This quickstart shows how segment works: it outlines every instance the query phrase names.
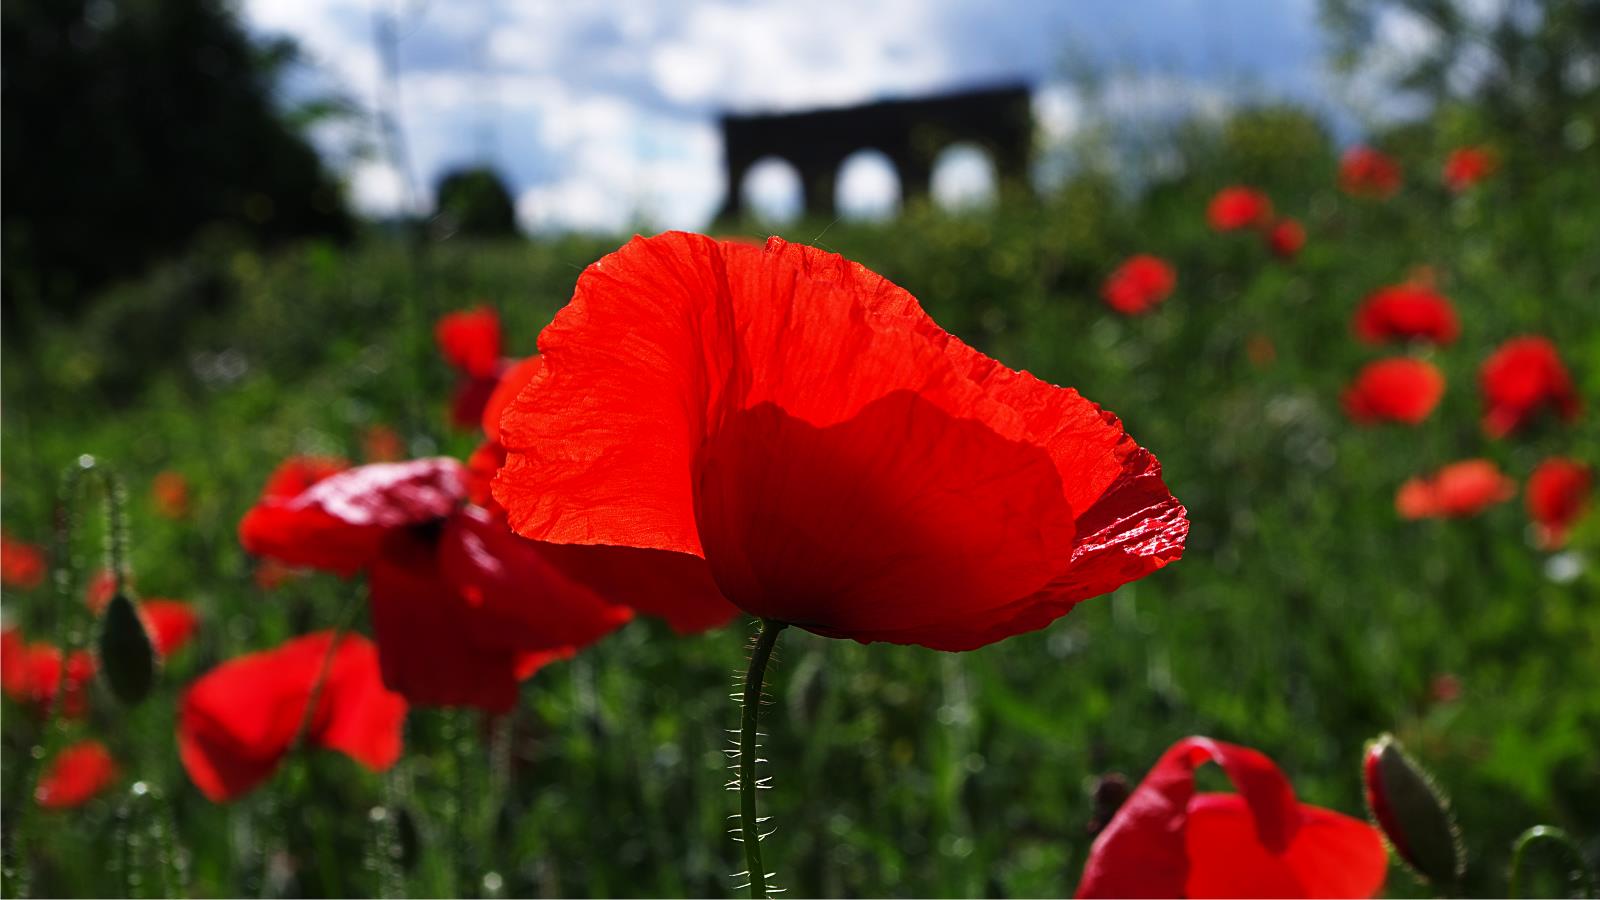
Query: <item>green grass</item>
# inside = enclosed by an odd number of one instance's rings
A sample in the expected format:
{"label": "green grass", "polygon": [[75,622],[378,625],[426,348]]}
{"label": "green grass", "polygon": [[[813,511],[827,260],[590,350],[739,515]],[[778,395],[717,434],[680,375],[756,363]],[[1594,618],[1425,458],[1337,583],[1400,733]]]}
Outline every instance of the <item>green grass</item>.
{"label": "green grass", "polygon": [[[884,226],[802,223],[781,232],[858,259],[913,291],[940,322],[986,352],[1105,404],[1158,456],[1194,524],[1185,560],[1034,633],[961,655],[829,640],[791,629],[780,645],[767,733],[776,787],[762,798],[779,831],[763,845],[778,884],[800,895],[1059,895],[1072,891],[1088,847],[1092,781],[1109,770],[1137,778],[1178,737],[1199,733],[1260,748],[1284,767],[1304,800],[1359,815],[1362,741],[1393,730],[1452,795],[1470,856],[1469,894],[1502,894],[1512,838],[1533,823],[1558,824],[1600,848],[1600,525],[1593,516],[1572,543],[1587,565],[1575,582],[1554,582],[1530,539],[1520,498],[1467,521],[1405,523],[1393,513],[1393,492],[1406,477],[1462,457],[1488,455],[1520,481],[1545,454],[1600,458],[1600,206],[1591,152],[1540,158],[1457,200],[1432,187],[1438,157],[1407,158],[1412,183],[1387,205],[1337,195],[1326,159],[1303,161],[1262,182],[1282,210],[1304,219],[1311,239],[1297,263],[1274,262],[1251,236],[1214,236],[1203,225],[1204,201],[1233,174],[1222,162],[1124,201],[1103,182],[1084,177],[1048,198],[957,217],[922,208]],[[466,713],[413,712],[403,763],[381,777],[329,753],[295,760],[248,799],[216,807],[189,785],[175,756],[172,710],[181,687],[219,661],[335,622],[360,585],[318,575],[268,594],[256,587],[233,530],[275,462],[296,451],[360,455],[360,433],[373,422],[398,427],[416,453],[467,454],[475,441],[443,427],[451,375],[431,344],[437,314],[485,301],[502,311],[511,352],[527,352],[586,264],[620,241],[442,244],[423,256],[379,239],[342,250],[312,245],[265,257],[219,245],[114,293],[79,325],[36,324],[28,345],[7,344],[4,362],[4,524],[14,536],[44,541],[58,472],[85,451],[118,468],[131,490],[133,570],[141,594],[194,600],[207,617],[198,640],[165,668],[155,697],[127,712],[99,692],[91,719],[70,731],[105,739],[126,770],[118,792],[75,812],[36,816],[26,861],[38,894],[160,893],[160,867],[117,862],[131,840],[135,864],[165,844],[150,832],[170,820],[187,891],[197,895],[376,894],[727,895],[743,857],[724,833],[737,796],[724,792],[722,744],[739,713],[727,696],[751,629],[747,621],[689,639],[643,619],[525,684],[519,709],[491,732]],[[1430,264],[1464,320],[1461,340],[1429,354],[1450,379],[1442,406],[1422,427],[1355,428],[1339,413],[1338,391],[1360,365],[1384,352],[1356,343],[1347,322],[1363,295]],[[1556,339],[1589,405],[1582,420],[1493,443],[1478,430],[1477,366],[1501,339],[1530,331]],[[1180,271],[1177,294],[1153,316],[1123,320],[1098,301],[1099,279],[1123,257],[1142,250],[1169,257]],[[35,722],[9,703],[3,720],[7,840],[23,812]],[[43,591],[5,595],[5,617],[35,635],[85,632],[88,613]],[[182,524],[155,516],[147,486],[163,468],[188,476],[197,502]],[[1459,701],[1430,702],[1429,681],[1446,672],[1462,681]],[[1395,868],[1390,894],[1426,893]],[[130,802],[135,779],[156,787],[160,799]],[[1275,359],[1253,364],[1248,348],[1268,342]]]}

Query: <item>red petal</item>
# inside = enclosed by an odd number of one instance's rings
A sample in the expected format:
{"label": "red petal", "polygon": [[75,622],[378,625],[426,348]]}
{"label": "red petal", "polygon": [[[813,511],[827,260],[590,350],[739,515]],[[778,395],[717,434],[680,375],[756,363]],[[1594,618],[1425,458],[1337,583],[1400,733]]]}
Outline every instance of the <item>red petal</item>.
{"label": "red petal", "polygon": [[347,636],[341,643],[330,667],[323,691],[326,699],[319,703],[319,726],[312,737],[319,746],[346,754],[372,771],[384,771],[398,761],[403,748],[403,724],[409,708],[403,696],[385,689],[380,672],[378,651],[371,642],[357,636]]}
{"label": "red petal", "polygon": [[491,308],[481,307],[475,310],[450,313],[441,317],[435,327],[436,340],[441,351],[450,364],[471,377],[484,378],[493,376],[500,367],[501,351],[501,328],[497,313]]}
{"label": "red petal", "polygon": [[[545,368],[501,416],[508,457],[494,488],[518,532],[536,539],[573,544],[608,544],[704,556],[709,545],[720,586],[756,613],[779,614],[816,630],[868,640],[912,640],[936,646],[972,645],[973,620],[1038,621],[1009,609],[1071,570],[1075,554],[1072,513],[1089,514],[1140,451],[1112,418],[1075,394],[997,365],[937,328],[909,294],[862,267],[821,251],[774,240],[763,250],[681,233],[636,240],[586,271],[572,302],[540,338]],[[1182,540],[1181,508],[1168,496],[1118,530],[1164,529],[1173,540],[1120,543],[1130,553],[1156,549],[1174,559]],[[791,452],[789,440],[805,440],[809,453]],[[856,497],[872,472],[886,475]],[[994,453],[1011,463],[1000,472]],[[985,642],[1005,634],[985,629]]]}
{"label": "red petal", "polygon": [[1360,424],[1389,421],[1415,425],[1426,419],[1437,405],[1445,390],[1445,379],[1435,366],[1425,361],[1402,357],[1374,361],[1364,367],[1341,398],[1348,417]]}
{"label": "red petal", "polygon": [[524,387],[531,383],[538,377],[543,366],[541,358],[536,354],[509,367],[500,378],[483,409],[481,425],[488,441],[499,442],[500,420],[505,409],[513,402]]}
{"label": "red petal", "polygon": [[712,577],[709,565],[698,557],[664,551],[603,545],[547,544],[546,553],[564,569],[611,602],[623,604],[640,613],[663,619],[679,634],[690,634],[722,626],[738,615],[739,610],[724,598]]}
{"label": "red petal", "polygon": [[510,708],[517,698],[516,651],[505,648],[481,647],[470,621],[472,612],[441,569],[435,547],[404,531],[391,534],[368,574],[371,615],[384,684],[418,706],[470,706],[500,713]]}
{"label": "red petal", "polygon": [[105,746],[98,741],[87,740],[72,745],[61,751],[45,771],[34,795],[41,808],[62,809],[80,806],[114,783],[118,776],[118,767]]}
{"label": "red petal", "polygon": [[276,468],[263,488],[262,499],[291,499],[321,480],[350,468],[349,462],[341,458],[298,456],[287,459]]}
{"label": "red petal", "polygon": [[631,609],[610,602],[563,567],[563,558],[553,545],[529,541],[512,533],[506,525],[481,509],[469,508],[448,521],[439,548],[441,572],[467,602],[466,620],[478,646],[524,652],[585,647],[632,619]]}
{"label": "red petal", "polygon": [[468,431],[477,429],[482,421],[486,407],[498,384],[498,378],[492,376],[485,378],[464,378],[457,384],[450,403],[449,424],[457,430]]}
{"label": "red petal", "polygon": [[199,618],[191,605],[182,601],[163,599],[150,599],[139,603],[140,612],[156,652],[162,656],[168,656],[180,649],[192,636],[198,626]]}
{"label": "red petal", "polygon": [[1253,815],[1255,839],[1273,852],[1280,853],[1294,840],[1300,824],[1300,811],[1289,783],[1269,759],[1253,749],[1192,736],[1179,741],[1164,754],[1094,842],[1077,893],[1077,897],[1184,897],[1191,863],[1185,837],[1196,768],[1207,761],[1220,764]]}
{"label": "red petal", "polygon": [[324,569],[348,575],[367,565],[375,556],[386,531],[443,518],[455,509],[465,494],[465,471],[457,460],[441,457],[401,463],[383,463],[361,466],[324,479],[292,498],[262,501],[247,514],[240,526],[240,540],[248,552],[290,564]]}
{"label": "red petal", "polygon": [[1300,825],[1291,844],[1281,853],[1270,850],[1259,841],[1253,815],[1241,796],[1229,794],[1206,794],[1195,797],[1189,805],[1186,844],[1190,867],[1183,896],[1194,898],[1229,897],[1362,898],[1375,896],[1385,881],[1388,864],[1386,851],[1376,831],[1365,823],[1337,813],[1309,806],[1300,807]]}

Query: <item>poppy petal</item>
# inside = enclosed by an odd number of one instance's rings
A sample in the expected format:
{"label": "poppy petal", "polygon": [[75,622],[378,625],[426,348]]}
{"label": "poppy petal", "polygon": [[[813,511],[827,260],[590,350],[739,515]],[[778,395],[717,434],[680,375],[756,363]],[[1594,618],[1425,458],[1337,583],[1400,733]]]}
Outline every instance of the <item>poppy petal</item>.
{"label": "poppy petal", "polygon": [[449,313],[439,319],[435,327],[436,342],[449,364],[471,377],[486,378],[493,376],[500,366],[501,354],[501,328],[498,315],[492,308],[481,307],[476,309]]}
{"label": "poppy petal", "polygon": [[1346,898],[1374,896],[1384,883],[1388,865],[1386,849],[1373,829],[1364,822],[1327,810],[1302,805],[1300,823],[1294,841],[1282,852],[1272,852],[1259,841],[1252,812],[1239,794],[1201,794],[1190,802],[1185,837],[1190,865],[1183,896],[1194,898],[1260,897]]}
{"label": "poppy petal", "polygon": [[40,806],[49,809],[63,809],[76,807],[85,803],[115,782],[119,775],[118,766],[103,743],[93,740],[86,740],[72,745],[61,751],[49,765],[40,780],[35,795]]}
{"label": "poppy petal", "polygon": [[500,438],[500,420],[506,408],[514,401],[521,390],[538,377],[543,365],[541,358],[536,354],[513,364],[503,373],[483,409],[482,427],[488,441],[498,442]]}
{"label": "poppy petal", "polygon": [[163,657],[168,656],[182,648],[193,635],[199,624],[199,617],[190,604],[181,601],[164,599],[149,599],[139,603],[139,610],[156,652]]}

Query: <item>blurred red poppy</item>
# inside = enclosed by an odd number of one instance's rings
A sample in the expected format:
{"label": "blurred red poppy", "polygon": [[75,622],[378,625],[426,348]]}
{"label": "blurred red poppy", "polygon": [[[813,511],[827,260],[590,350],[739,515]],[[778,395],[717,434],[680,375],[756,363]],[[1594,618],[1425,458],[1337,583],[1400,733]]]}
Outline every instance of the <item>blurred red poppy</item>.
{"label": "blurred red poppy", "polygon": [[1535,524],[1540,544],[1546,549],[1554,550],[1564,545],[1570,528],[1585,514],[1589,505],[1594,472],[1588,464],[1570,458],[1552,457],[1542,462],[1532,473],[1527,483],[1525,497],[1528,514]]}
{"label": "blurred red poppy", "polygon": [[1265,224],[1272,216],[1271,202],[1263,192],[1247,186],[1232,186],[1223,189],[1214,195],[1208,206],[1207,217],[1210,226],[1217,231],[1233,231]]}
{"label": "blurred red poppy", "polygon": [[1156,256],[1141,254],[1129,258],[1110,274],[1103,285],[1102,296],[1113,309],[1126,315],[1137,315],[1151,311],[1169,296],[1176,284],[1176,274],[1172,266]]}
{"label": "blurred red poppy", "polygon": [[406,454],[405,442],[393,428],[383,424],[374,424],[367,427],[362,434],[362,442],[363,458],[368,462],[393,462],[401,460]]}
{"label": "blurred red poppy", "polygon": [[[49,714],[63,683],[63,655],[59,648],[44,642],[26,643],[19,629],[7,627],[0,638],[0,660],[0,687],[8,697],[29,707],[32,712],[41,716]],[[88,712],[88,690],[96,671],[95,659],[89,651],[78,650],[67,656],[65,667],[65,689],[58,712],[66,718],[82,718]]]}
{"label": "blurred red poppy", "polygon": [[437,458],[354,468],[327,477],[292,497],[263,497],[240,524],[240,539],[248,552],[344,575],[367,572],[371,613],[385,682],[417,705],[472,706],[501,712],[513,705],[525,655],[588,645],[628,621],[632,614],[572,575],[565,550],[521,540],[486,510],[465,506],[465,470],[455,459]]}
{"label": "blurred red poppy", "polygon": [[1396,496],[1396,509],[1400,516],[1407,519],[1434,518],[1460,518],[1473,516],[1490,506],[1504,502],[1516,494],[1516,484],[1505,476],[1493,462],[1485,459],[1471,459],[1444,466],[1431,476],[1411,478],[1402,485]]}
{"label": "blurred red poppy", "polygon": [[1491,151],[1482,147],[1467,146],[1455,149],[1447,157],[1443,170],[1443,181],[1449,189],[1458,193],[1463,192],[1492,174],[1498,166],[1498,161]]}
{"label": "blurred red poppy", "polygon": [[1581,405],[1570,376],[1553,343],[1543,337],[1525,336],[1507,340],[1485,361],[1480,371],[1480,388],[1485,408],[1483,423],[1486,432],[1493,437],[1502,437],[1528,424],[1547,406],[1554,408],[1564,420],[1572,420],[1579,414]]}
{"label": "blurred red poppy", "polygon": [[193,636],[199,625],[199,617],[190,604],[178,600],[155,598],[141,601],[138,606],[140,614],[155,650],[159,656],[169,656],[182,648]]}
{"label": "blurred red poppy", "polygon": [[102,613],[113,597],[117,588],[117,580],[115,574],[109,570],[99,569],[89,580],[85,587],[84,601],[86,606],[97,615]]}
{"label": "blurred red poppy", "polygon": [[[274,649],[249,654],[224,663],[194,682],[184,693],[178,713],[177,737],[180,758],[192,781],[211,801],[222,802],[238,797],[268,778],[302,735],[306,745],[342,752],[373,771],[384,771],[399,759],[407,703],[400,695],[386,690],[380,678],[376,653],[371,643],[359,635],[344,635],[334,648],[334,632],[325,631],[294,639]],[[309,717],[306,712],[314,695],[317,705]]]}
{"label": "blurred red poppy", "polygon": [[263,559],[258,561],[254,569],[253,579],[259,588],[266,591],[273,591],[285,584],[302,576],[303,572],[297,568],[285,565],[273,559]]}
{"label": "blurred red poppy", "polygon": [[1357,423],[1368,424],[1383,421],[1418,424],[1429,416],[1443,395],[1445,388],[1444,378],[1435,366],[1425,361],[1402,357],[1374,361],[1364,367],[1342,395],[1342,404],[1348,416]]}
{"label": "blurred red poppy", "polygon": [[1074,392],[1000,366],[937,327],[908,292],[840,256],[774,238],[763,249],[679,232],[634,240],[581,275],[572,301],[539,337],[544,367],[501,416],[501,438],[509,453],[493,489],[518,532],[540,541],[634,547],[751,613],[836,637],[966,650],[1044,626],[1080,601],[1112,590],[1180,558],[1188,525],[1183,508],[1161,481],[1159,462],[1126,434],[1116,418]]}
{"label": "blurred red poppy", "polygon": [[450,365],[470,378],[490,378],[498,376],[501,366],[502,342],[501,327],[498,315],[493,308],[480,307],[472,310],[454,312],[442,316],[435,325],[435,337],[440,350]]}
{"label": "blurred red poppy", "polygon": [[81,806],[115,782],[119,775],[119,770],[109,751],[100,741],[84,740],[64,748],[48,766],[42,776],[35,793],[36,800],[41,807],[49,809],[66,809]]}
{"label": "blurred red poppy", "polygon": [[14,539],[8,534],[0,531],[0,583],[6,587],[19,590],[32,590],[43,582],[47,568],[44,553],[35,545]]}
{"label": "blurred red poppy", "polygon": [[1353,327],[1359,338],[1365,342],[1375,344],[1390,340],[1425,339],[1440,344],[1449,344],[1458,337],[1460,328],[1457,316],[1449,300],[1428,287],[1415,284],[1400,284],[1381,288],[1369,295],[1355,313]]}
{"label": "blurred red poppy", "polygon": [[1352,195],[1382,199],[1390,197],[1399,190],[1402,180],[1401,168],[1392,158],[1370,147],[1358,146],[1350,149],[1342,157],[1339,170],[1339,181],[1342,189]]}
{"label": "blurred red poppy", "polygon": [[[1076,897],[1372,897],[1382,888],[1389,862],[1379,832],[1357,819],[1296,801],[1292,786],[1270,759],[1253,749],[1194,736],[1174,744],[1154,766],[1093,843]],[[1195,769],[1207,762],[1217,762],[1237,790],[1237,794],[1195,793]]]}
{"label": "blurred red poppy", "polygon": [[153,478],[151,493],[153,504],[158,515],[170,519],[182,519],[188,516],[191,504],[189,482],[181,472],[168,470],[159,473]]}
{"label": "blurred red poppy", "polygon": [[1306,237],[1304,228],[1299,221],[1292,218],[1283,218],[1276,221],[1266,233],[1265,238],[1269,250],[1276,256],[1283,259],[1294,259],[1303,247]]}

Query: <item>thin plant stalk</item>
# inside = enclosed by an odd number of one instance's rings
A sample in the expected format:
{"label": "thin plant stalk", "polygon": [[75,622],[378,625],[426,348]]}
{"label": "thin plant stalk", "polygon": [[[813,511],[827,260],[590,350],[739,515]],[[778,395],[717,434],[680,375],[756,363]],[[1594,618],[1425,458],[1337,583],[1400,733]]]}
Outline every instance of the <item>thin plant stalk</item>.
{"label": "thin plant stalk", "polygon": [[762,787],[757,771],[759,760],[758,725],[766,670],[779,636],[786,623],[762,619],[746,673],[742,698],[741,723],[738,753],[738,783],[741,804],[739,833],[745,852],[749,890],[752,898],[768,898],[767,874],[762,861],[760,819],[757,814],[757,791]]}

